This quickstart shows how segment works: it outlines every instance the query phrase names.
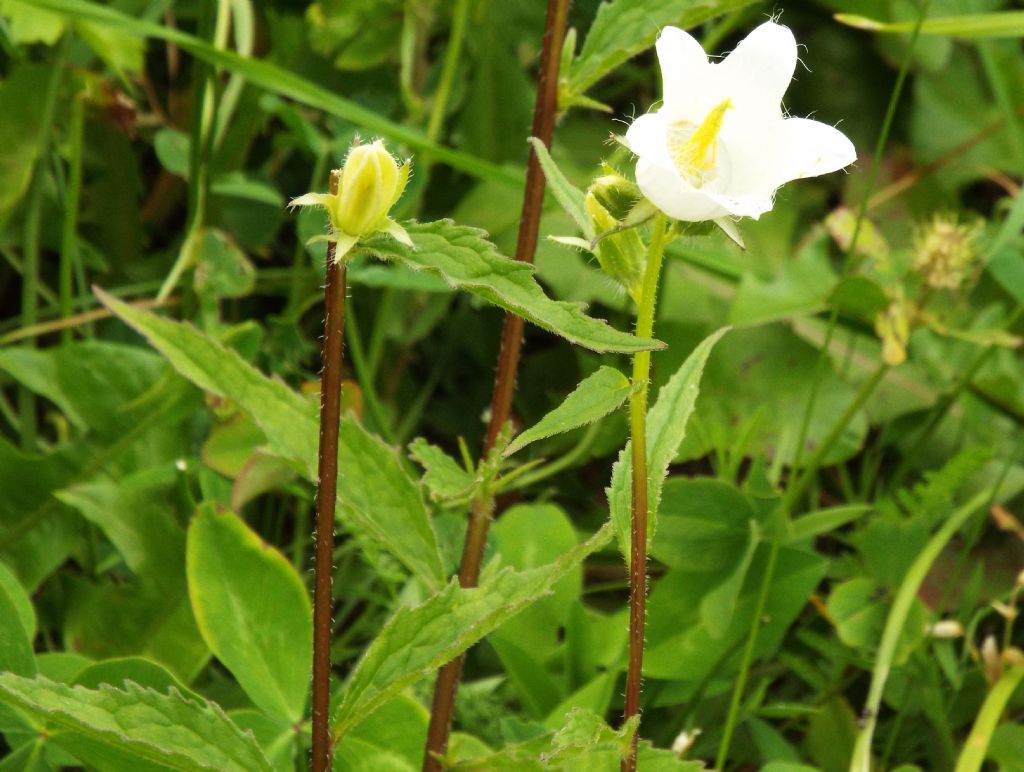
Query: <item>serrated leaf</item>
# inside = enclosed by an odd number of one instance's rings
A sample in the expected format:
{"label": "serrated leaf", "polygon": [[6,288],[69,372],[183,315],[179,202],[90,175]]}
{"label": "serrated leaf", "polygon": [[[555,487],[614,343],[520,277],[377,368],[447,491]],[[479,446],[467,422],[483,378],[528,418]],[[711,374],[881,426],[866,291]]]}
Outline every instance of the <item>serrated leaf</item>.
{"label": "serrated leaf", "polygon": [[660,0],[612,0],[601,4],[586,37],[579,55],[573,62],[567,74],[568,92],[571,96],[581,95],[591,86],[621,64],[651,46],[662,28],[667,25],[674,25],[687,29],[713,18],[751,4],[755,0],[683,0],[675,2]]}
{"label": "serrated leaf", "polygon": [[664,348],[659,341],[642,339],[615,329],[603,321],[585,315],[580,304],[551,300],[535,279],[533,265],[502,256],[481,229],[458,225],[450,220],[440,220],[429,223],[408,222],[405,226],[416,247],[410,248],[380,233],[361,242],[362,249],[382,259],[398,261],[412,269],[440,276],[451,286],[465,290],[572,342],[598,352],[632,352]]}
{"label": "serrated leaf", "polygon": [[607,524],[593,536],[547,567],[518,572],[509,568],[485,578],[477,588],[463,589],[454,581],[441,592],[414,608],[401,608],[385,625],[382,631],[369,646],[350,677],[333,723],[333,736],[339,738],[382,704],[407,686],[426,676],[471,646],[529,604],[548,593],[559,579],[588,555],[607,544],[612,535]]}
{"label": "serrated leaf", "polygon": [[538,138],[532,137],[528,140],[533,147],[545,176],[548,187],[564,210],[573,220],[585,236],[587,242],[593,241],[596,235],[593,224],[585,209],[585,193],[571,184],[558,167],[552,158],[546,146]]}
{"label": "serrated leaf", "polygon": [[[205,391],[230,399],[252,416],[266,436],[269,454],[298,462],[308,480],[316,481],[319,425],[316,404],[279,381],[266,376],[233,351],[188,324],[171,321],[131,306],[96,288],[96,294],[107,307],[151,342],[178,372]],[[393,554],[432,589],[438,589],[445,579],[438,548],[428,513],[414,482],[403,472],[393,452],[349,417],[342,421],[340,434],[338,509],[384,549]]]}
{"label": "serrated leaf", "polygon": [[427,442],[424,438],[416,438],[409,446],[411,457],[424,468],[423,483],[431,493],[431,498],[438,501],[460,498],[469,494],[477,478],[440,448]]}
{"label": "serrated leaf", "polygon": [[190,596],[196,621],[207,644],[258,707],[272,716],[295,724],[303,718],[309,685],[312,650],[312,609],[306,588],[289,561],[265,542],[232,512],[218,513],[206,504],[200,508],[189,526],[186,562]]}
{"label": "serrated leaf", "polygon": [[[655,531],[662,489],[668,468],[685,436],[686,428],[699,392],[699,384],[706,363],[714,346],[729,328],[727,327],[714,332],[698,345],[677,371],[661,389],[654,405],[648,412],[647,422],[648,496],[648,540]],[[623,555],[629,560],[630,523],[631,519],[631,480],[632,474],[631,443],[627,442],[614,465],[608,495],[611,516]]]}
{"label": "serrated leaf", "polygon": [[339,444],[342,449],[338,467],[339,515],[352,531],[371,536],[397,558],[433,592],[442,588],[446,577],[435,531],[418,487],[402,469],[395,451],[364,430],[349,414],[340,421]]}
{"label": "serrated leaf", "polygon": [[206,771],[270,772],[271,767],[253,738],[242,733],[216,704],[187,700],[177,693],[163,694],[128,683],[123,691],[107,687],[96,690],[68,686],[41,677],[30,679],[4,672],[0,677],[0,700],[19,708],[47,724],[48,728],[63,731],[53,737],[57,743],[65,733],[126,754],[160,768],[199,772]]}
{"label": "serrated leaf", "polygon": [[503,454],[508,457],[535,441],[573,430],[601,419],[621,406],[628,398],[633,389],[630,380],[614,367],[602,366],[578,385],[559,406],[548,413],[533,426],[516,437]]}

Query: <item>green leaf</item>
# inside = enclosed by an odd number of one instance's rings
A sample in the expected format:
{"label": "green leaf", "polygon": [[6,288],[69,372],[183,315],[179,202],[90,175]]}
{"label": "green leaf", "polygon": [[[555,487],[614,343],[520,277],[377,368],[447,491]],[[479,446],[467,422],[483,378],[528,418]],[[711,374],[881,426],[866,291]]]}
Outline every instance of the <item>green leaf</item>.
{"label": "green leaf", "polygon": [[992,257],[986,265],[986,271],[1019,303],[1024,303],[1024,253],[1012,247],[1006,247]]}
{"label": "green leaf", "polygon": [[0,215],[4,214],[17,204],[28,188],[34,166],[40,151],[43,139],[41,123],[46,101],[43,97],[54,74],[50,66],[22,64],[11,69],[0,85],[0,115],[4,116],[0,124]]}
{"label": "green leaf", "polygon": [[[319,426],[316,403],[274,379],[268,378],[233,351],[188,324],[171,321],[133,307],[96,288],[96,294],[107,307],[144,336],[163,354],[177,371],[202,389],[232,400],[252,416],[266,436],[268,453],[300,463],[307,479],[316,481]],[[415,483],[404,473],[393,450],[383,444],[350,418],[341,421],[340,434],[338,504],[341,515],[393,554],[432,589],[438,589],[444,581],[444,572],[429,515]]]}
{"label": "green leaf", "polygon": [[[656,532],[662,489],[668,468],[685,436],[686,428],[699,392],[699,386],[705,365],[714,346],[729,328],[722,328],[709,336],[697,346],[677,371],[660,390],[656,402],[647,415],[648,503],[649,510],[648,539]],[[614,466],[608,496],[612,519],[623,555],[629,560],[629,550],[632,494],[631,489],[632,472],[631,443],[627,442]]]}
{"label": "green leaf", "polygon": [[21,624],[30,641],[34,638],[37,630],[37,617],[31,599],[15,575],[4,563],[0,561],[0,591],[5,592],[15,609],[17,618]]}
{"label": "green leaf", "polygon": [[244,77],[249,84],[331,114],[373,133],[404,144],[438,161],[477,177],[499,181],[517,187],[523,183],[521,174],[429,140],[418,131],[388,120],[372,110],[339,95],[335,91],[318,85],[284,68],[263,60],[243,56],[233,51],[219,48],[169,25],[160,25],[121,13],[113,8],[82,0],[33,0],[34,5],[76,18],[124,29],[134,34],[163,40],[176,45],[203,61]]}
{"label": "green leaf", "polygon": [[[1004,12],[986,13],[925,19],[921,25],[920,34],[974,38],[1016,38],[1024,36],[1024,11],[1006,11]],[[833,17],[841,23],[860,29],[877,32],[896,33],[911,32],[916,27],[917,21],[897,22],[885,22],[854,14],[838,13]]]}
{"label": "green leaf", "polygon": [[607,525],[590,539],[566,553],[554,563],[544,567],[520,572],[509,568],[485,577],[478,588],[462,589],[455,580],[441,592],[414,608],[401,608],[385,625],[382,631],[369,646],[350,677],[340,705],[334,717],[333,736],[338,738],[405,687],[429,675],[534,601],[550,592],[555,583],[588,555],[608,543],[612,533]]}
{"label": "green leaf", "polygon": [[811,512],[793,520],[790,524],[786,543],[794,543],[819,536],[837,529],[860,518],[873,510],[871,504],[850,504]]}
{"label": "green leaf", "polygon": [[5,582],[0,587],[0,672],[8,671],[28,676],[37,674],[37,667],[28,630],[23,621],[25,595],[19,584],[9,588]]}
{"label": "green leaf", "polygon": [[187,569],[190,597],[198,626],[209,646],[259,708],[275,717],[295,723],[303,718],[309,684],[312,650],[312,609],[305,586],[289,561],[264,542],[233,513],[216,513],[211,505],[203,505],[197,512],[189,528],[187,547]]}
{"label": "green leaf", "polygon": [[577,225],[588,241],[592,241],[596,235],[593,224],[585,209],[585,193],[571,184],[555,163],[543,142],[532,136],[529,140],[533,147],[545,176],[549,188],[561,206]]}
{"label": "green leaf", "polygon": [[533,265],[502,256],[481,229],[458,225],[448,219],[429,223],[409,223],[405,226],[416,247],[410,248],[389,237],[378,234],[361,242],[362,248],[382,259],[396,260],[415,270],[423,270],[441,277],[450,285],[470,292],[572,342],[598,352],[631,352],[663,348],[661,342],[641,339],[610,327],[606,322],[586,316],[580,305],[551,300],[535,280]]}
{"label": "green leaf", "polygon": [[354,533],[370,535],[396,557],[434,593],[443,586],[446,576],[434,529],[418,487],[403,470],[395,451],[364,430],[348,413],[341,419],[339,437],[341,450],[338,467],[339,515]]}
{"label": "green leaf", "polygon": [[411,457],[426,469],[422,481],[431,493],[431,498],[437,501],[455,499],[467,496],[476,481],[476,477],[440,448],[427,442],[424,438],[416,438],[409,446]]}
{"label": "green leaf", "polygon": [[504,455],[508,457],[535,441],[573,430],[601,419],[621,406],[629,397],[632,391],[630,380],[614,367],[602,366],[578,385],[559,406],[552,410],[533,426],[516,437],[505,450]]}
{"label": "green leaf", "polygon": [[674,3],[661,0],[611,0],[600,5],[596,16],[588,32],[579,55],[572,63],[567,74],[569,96],[581,95],[595,83],[627,60],[650,47],[663,27],[673,25],[688,29],[715,17],[751,4],[755,0],[682,0]]}
{"label": "green leaf", "polygon": [[63,745],[65,737],[88,741],[91,746],[126,755],[155,767],[197,772],[207,770],[250,772],[270,772],[271,768],[253,738],[242,733],[214,703],[187,700],[177,693],[162,694],[129,683],[123,691],[107,687],[96,690],[64,685],[44,678],[28,679],[4,672],[0,677],[0,700],[19,708],[47,724],[49,731],[60,730],[53,739]]}

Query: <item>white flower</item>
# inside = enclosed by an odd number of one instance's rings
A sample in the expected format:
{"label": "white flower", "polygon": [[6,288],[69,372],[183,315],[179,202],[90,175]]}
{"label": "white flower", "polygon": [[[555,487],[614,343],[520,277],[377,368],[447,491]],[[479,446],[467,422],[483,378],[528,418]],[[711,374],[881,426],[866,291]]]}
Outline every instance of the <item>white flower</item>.
{"label": "white flower", "polygon": [[626,143],[639,158],[636,170],[637,182],[645,196],[668,216],[683,221],[714,220],[728,232],[736,233],[730,217],[758,217],[772,208],[775,189],[789,181],[839,170],[857,160],[852,142],[834,127],[810,119],[784,117],[780,103],[793,75],[797,60],[797,45],[789,28],[768,21],[753,31],[721,63],[710,63],[699,43],[684,30],[666,26],[656,44],[663,80],[663,104],[658,111],[640,116],[626,132]]}

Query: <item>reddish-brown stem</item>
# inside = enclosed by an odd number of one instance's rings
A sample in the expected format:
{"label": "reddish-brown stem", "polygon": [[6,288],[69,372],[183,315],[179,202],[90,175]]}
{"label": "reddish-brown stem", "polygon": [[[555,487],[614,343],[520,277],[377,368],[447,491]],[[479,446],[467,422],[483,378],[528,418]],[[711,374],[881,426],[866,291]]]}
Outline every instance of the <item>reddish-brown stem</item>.
{"label": "reddish-brown stem", "polygon": [[[346,266],[334,260],[335,244],[329,242],[326,259],[325,318],[322,348],[321,399],[314,571],[314,631],[312,697],[312,772],[331,772],[333,753],[329,725],[331,654],[333,555],[337,478],[341,380],[346,282]],[[338,188],[338,172],[331,172],[330,191],[336,195]]]}
{"label": "reddish-brown stem", "polygon": [[[557,97],[560,56],[567,24],[568,0],[549,0],[547,10],[532,134],[550,148],[557,112]],[[489,454],[510,414],[522,344],[523,318],[509,313],[505,319],[491,405],[490,417],[483,449],[483,458]],[[446,754],[459,682],[465,655],[461,655],[440,669],[436,682],[423,765],[424,772],[441,772],[442,766],[438,759]],[[518,261],[532,262],[536,248],[545,187],[545,181],[536,156],[531,150],[527,173],[516,254]],[[493,499],[483,494],[472,503],[458,576],[461,587],[473,587],[477,584],[493,509]]]}

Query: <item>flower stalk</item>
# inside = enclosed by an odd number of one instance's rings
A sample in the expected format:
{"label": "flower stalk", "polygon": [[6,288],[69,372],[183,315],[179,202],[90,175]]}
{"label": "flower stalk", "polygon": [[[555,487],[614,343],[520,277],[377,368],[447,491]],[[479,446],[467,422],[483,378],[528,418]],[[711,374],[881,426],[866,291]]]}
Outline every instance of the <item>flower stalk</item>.
{"label": "flower stalk", "polygon": [[[646,429],[651,359],[651,351],[642,351],[634,355],[632,373],[634,388],[630,401],[630,431],[632,447],[631,539],[630,544],[630,608],[629,641],[624,721],[639,715],[645,628],[647,581],[648,492],[647,446]],[[636,325],[636,334],[645,338],[652,337],[658,286],[667,234],[666,216],[658,214],[653,221],[650,247],[645,269]],[[634,732],[628,755],[622,760],[621,769],[625,772],[636,772],[639,732]]]}
{"label": "flower stalk", "polygon": [[[556,118],[560,55],[567,26],[568,0],[548,0],[532,132],[545,146],[550,147]],[[505,318],[488,424],[482,454],[485,459],[494,446],[510,414],[520,357],[524,323],[522,317],[509,313]],[[443,758],[447,752],[458,687],[465,655],[461,655],[440,669],[436,681],[423,763],[423,772],[441,772]],[[535,152],[530,152],[515,259],[532,264],[536,248],[545,187],[545,179]],[[461,587],[473,587],[477,585],[489,527],[494,511],[494,502],[491,496],[481,496],[472,503],[458,576]]]}
{"label": "flower stalk", "polygon": [[[314,638],[312,692],[312,768],[314,772],[331,772],[333,752],[329,724],[333,582],[333,556],[340,414],[341,376],[343,359],[344,321],[346,285],[346,263],[335,260],[336,242],[328,241],[326,257],[325,318],[322,346],[321,400],[315,535],[314,580]],[[337,196],[341,174],[333,170],[330,179],[330,193]]]}

